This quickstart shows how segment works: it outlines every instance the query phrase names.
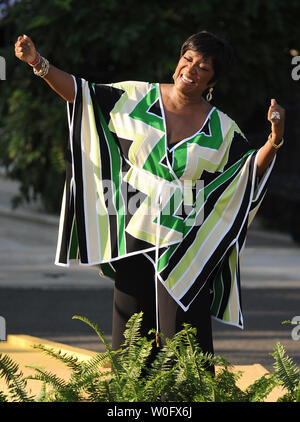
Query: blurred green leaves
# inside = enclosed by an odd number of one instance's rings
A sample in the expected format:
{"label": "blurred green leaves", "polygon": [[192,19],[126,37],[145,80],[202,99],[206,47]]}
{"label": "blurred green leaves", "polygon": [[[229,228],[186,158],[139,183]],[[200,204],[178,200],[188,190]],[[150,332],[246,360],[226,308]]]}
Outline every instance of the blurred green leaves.
{"label": "blurred green leaves", "polygon": [[191,0],[187,3],[181,1],[141,0],[59,0],[48,2],[41,0],[21,0],[9,9],[0,22],[0,27],[3,43],[0,53],[7,61],[7,81],[1,82],[0,111],[0,165],[5,166],[9,175],[22,183],[21,198],[28,200],[35,195],[41,196],[47,211],[58,211],[63,187],[65,162],[65,152],[68,136],[66,105],[42,80],[34,76],[30,67],[14,57],[14,46],[17,36],[24,33],[31,37],[40,53],[61,69],[92,81],[105,83],[124,80],[171,82],[181,45],[189,35],[203,29],[213,32],[225,38],[234,46],[237,60],[231,75],[225,80],[219,83],[214,91],[214,104],[237,121],[241,128],[247,132],[268,131],[269,126],[265,119],[270,98],[276,98],[281,103],[290,102],[298,85],[291,79],[291,57],[289,51],[292,47],[300,52],[300,41],[298,19],[300,8],[299,0],[270,0],[266,1],[246,0],[211,1]]}

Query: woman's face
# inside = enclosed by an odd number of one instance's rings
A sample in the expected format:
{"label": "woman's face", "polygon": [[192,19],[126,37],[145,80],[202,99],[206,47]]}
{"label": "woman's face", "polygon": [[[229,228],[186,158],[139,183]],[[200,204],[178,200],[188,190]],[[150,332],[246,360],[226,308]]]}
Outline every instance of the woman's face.
{"label": "woman's face", "polygon": [[216,83],[208,83],[214,77],[214,71],[211,57],[204,59],[202,54],[191,50],[187,50],[185,54],[180,58],[173,76],[175,87],[183,93],[187,94],[191,93],[196,93],[202,95],[203,91],[210,87]]}

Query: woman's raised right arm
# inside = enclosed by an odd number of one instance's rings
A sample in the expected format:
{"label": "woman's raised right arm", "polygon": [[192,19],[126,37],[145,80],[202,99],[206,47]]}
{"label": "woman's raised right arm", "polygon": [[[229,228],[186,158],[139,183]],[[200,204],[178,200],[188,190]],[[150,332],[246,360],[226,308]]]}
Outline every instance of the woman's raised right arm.
{"label": "woman's raised right arm", "polygon": [[[54,91],[58,94],[65,100],[71,103],[75,102],[74,101],[75,95],[75,89],[73,76],[57,68],[50,64],[48,73],[42,77]],[[38,55],[35,47],[33,41],[26,35],[22,35],[24,36],[19,36],[17,41],[15,44],[15,53],[16,57],[23,61],[27,63],[34,63]],[[41,70],[41,61],[33,67],[37,72]]]}

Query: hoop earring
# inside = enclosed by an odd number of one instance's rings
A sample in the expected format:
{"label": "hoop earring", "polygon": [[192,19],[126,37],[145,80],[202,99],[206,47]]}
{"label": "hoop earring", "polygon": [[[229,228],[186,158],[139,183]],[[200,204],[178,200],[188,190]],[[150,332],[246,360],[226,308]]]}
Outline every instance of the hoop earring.
{"label": "hoop earring", "polygon": [[208,89],[210,90],[209,91],[206,96],[206,99],[209,103],[212,99],[212,95],[213,87],[212,87]]}

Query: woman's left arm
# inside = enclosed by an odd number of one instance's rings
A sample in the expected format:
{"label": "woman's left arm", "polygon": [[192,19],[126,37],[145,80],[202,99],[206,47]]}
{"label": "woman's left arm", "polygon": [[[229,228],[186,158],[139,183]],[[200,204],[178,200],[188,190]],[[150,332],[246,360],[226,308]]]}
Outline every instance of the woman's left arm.
{"label": "woman's left arm", "polygon": [[258,150],[257,165],[257,175],[260,176],[262,175],[272,161],[276,153],[278,148],[282,145],[283,139],[284,130],[285,114],[285,110],[277,103],[275,99],[271,99],[271,104],[268,111],[268,120],[271,122],[272,130],[266,143]]}

